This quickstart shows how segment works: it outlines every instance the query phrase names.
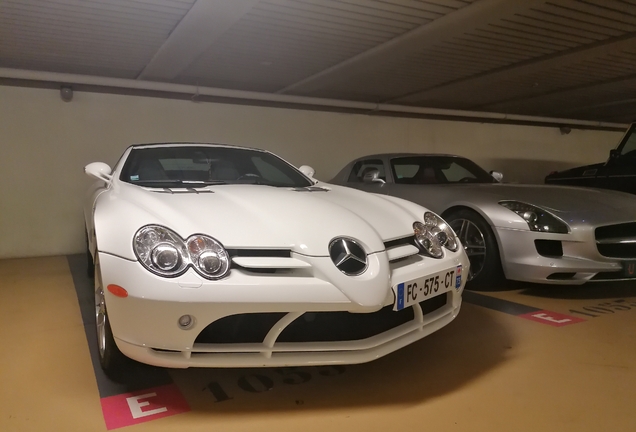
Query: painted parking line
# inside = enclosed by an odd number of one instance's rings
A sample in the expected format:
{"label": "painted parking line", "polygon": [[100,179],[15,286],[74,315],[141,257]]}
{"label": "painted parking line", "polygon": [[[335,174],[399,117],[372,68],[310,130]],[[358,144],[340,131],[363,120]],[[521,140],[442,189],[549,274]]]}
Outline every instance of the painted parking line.
{"label": "painted parking line", "polygon": [[97,348],[97,340],[95,322],[94,291],[93,280],[86,275],[86,258],[84,254],[67,256],[67,258],[77,296],[91,359],[94,371],[102,407],[105,422],[108,430],[152,420],[180,413],[191,410],[166,369],[153,367],[134,363],[121,378],[120,382],[116,382],[108,378],[101,368]]}
{"label": "painted parking line", "polygon": [[548,325],[559,327],[578,323],[586,321],[585,319],[546,310],[481,294],[471,291],[465,290],[462,295],[463,300],[468,303],[484,307],[490,309]]}

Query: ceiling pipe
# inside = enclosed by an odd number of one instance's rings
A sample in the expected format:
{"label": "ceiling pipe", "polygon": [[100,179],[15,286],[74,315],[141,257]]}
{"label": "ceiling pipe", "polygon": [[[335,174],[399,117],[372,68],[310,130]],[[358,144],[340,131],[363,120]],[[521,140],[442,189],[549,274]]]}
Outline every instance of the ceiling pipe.
{"label": "ceiling pipe", "polygon": [[112,88],[129,89],[184,94],[195,96],[206,96],[256,101],[360,110],[375,112],[385,112],[411,114],[478,119],[493,121],[503,121],[546,124],[552,124],[560,126],[571,126],[620,129],[626,129],[628,125],[620,123],[616,123],[570,119],[472,111],[420,107],[390,104],[352,101],[280,94],[206,87],[191,85],[106,77],[5,68],[0,68],[0,78],[55,83],[71,85],[82,85]]}

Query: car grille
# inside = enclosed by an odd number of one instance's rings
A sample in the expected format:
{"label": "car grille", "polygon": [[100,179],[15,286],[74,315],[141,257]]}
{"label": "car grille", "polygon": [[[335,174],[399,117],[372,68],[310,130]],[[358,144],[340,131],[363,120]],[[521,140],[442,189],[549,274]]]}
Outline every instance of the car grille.
{"label": "car grille", "polygon": [[[394,328],[413,320],[414,316],[413,306],[401,311],[393,311],[393,304],[372,313],[326,312],[307,312],[289,324],[281,333],[275,342],[307,342],[350,341],[366,339]],[[198,336],[194,343],[215,344],[242,343],[259,343],[263,341],[268,333],[287,313],[248,313],[228,316],[218,320],[207,326]],[[449,292],[419,303],[424,315],[431,313],[445,306],[448,302]]]}
{"label": "car grille", "polygon": [[636,222],[630,222],[596,228],[595,233],[597,248],[600,254],[607,257],[620,258],[636,258]]}
{"label": "car grille", "polygon": [[388,257],[390,262],[396,262],[415,255],[419,254],[420,251],[415,242],[415,238],[412,234],[411,236],[384,242],[385,249],[387,252]]}

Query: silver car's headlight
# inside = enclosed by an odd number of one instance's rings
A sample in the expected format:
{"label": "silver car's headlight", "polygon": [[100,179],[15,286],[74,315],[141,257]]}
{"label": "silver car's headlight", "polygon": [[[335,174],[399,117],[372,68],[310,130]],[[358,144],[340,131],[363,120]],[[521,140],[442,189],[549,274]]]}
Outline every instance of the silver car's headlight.
{"label": "silver car's headlight", "polygon": [[228,253],[219,242],[209,236],[199,235],[193,235],[184,241],[181,237],[171,230],[160,225],[149,225],[138,230],[133,239],[133,248],[136,255],[142,265],[152,272],[161,276],[170,277],[178,276],[185,272],[189,265],[193,266],[197,272],[207,279],[218,279],[224,277],[229,270],[230,262]]}
{"label": "silver car's headlight", "polygon": [[568,234],[569,228],[567,224],[547,211],[538,207],[518,201],[500,201],[499,204],[514,212],[525,220],[531,231],[558,233]]}
{"label": "silver car's headlight", "polygon": [[414,222],[413,227],[416,241],[424,251],[434,258],[441,258],[443,255],[443,246],[452,251],[457,251],[459,243],[452,229],[442,218],[431,212],[424,212],[424,223],[420,222]]}

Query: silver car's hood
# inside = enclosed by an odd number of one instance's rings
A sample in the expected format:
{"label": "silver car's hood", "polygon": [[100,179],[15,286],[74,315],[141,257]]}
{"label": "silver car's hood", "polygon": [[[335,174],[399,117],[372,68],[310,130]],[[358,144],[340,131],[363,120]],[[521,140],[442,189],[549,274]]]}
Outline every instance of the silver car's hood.
{"label": "silver car's hood", "polygon": [[[447,190],[454,199],[471,201],[481,207],[493,209],[498,202],[504,200],[510,200],[519,201],[540,207],[554,213],[571,223],[583,223],[595,225],[622,222],[629,220],[636,220],[636,197],[630,194],[606,190],[563,186],[543,185],[486,184],[449,185]],[[504,215],[509,211],[505,210]]]}
{"label": "silver car's hood", "polygon": [[563,186],[543,185],[491,184],[406,185],[391,184],[384,188],[384,193],[410,200],[427,207],[439,213],[443,213],[448,209],[458,207],[469,207],[483,215],[490,224],[498,227],[527,230],[527,223],[513,212],[498,203],[504,200],[518,201],[540,207],[553,213],[571,225],[596,226],[636,221],[636,196],[614,191]]}
{"label": "silver car's hood", "polygon": [[560,212],[586,212],[598,208],[621,211],[636,211],[636,198],[629,194],[606,190],[563,186],[543,185],[490,184],[480,184],[476,185],[460,185],[452,186],[455,193],[461,190],[466,194],[477,198],[497,200],[516,200],[539,206],[549,210]]}

